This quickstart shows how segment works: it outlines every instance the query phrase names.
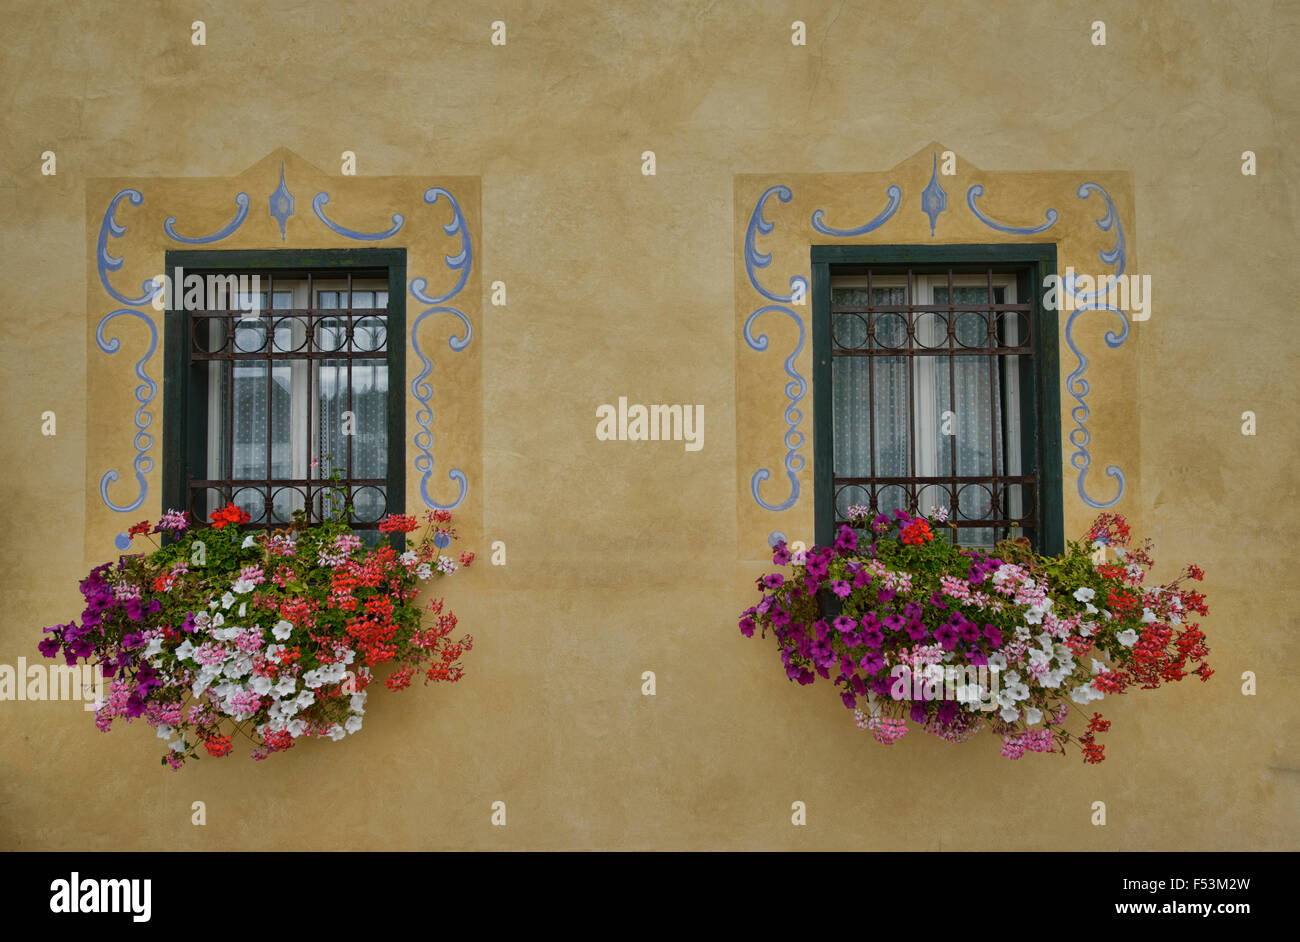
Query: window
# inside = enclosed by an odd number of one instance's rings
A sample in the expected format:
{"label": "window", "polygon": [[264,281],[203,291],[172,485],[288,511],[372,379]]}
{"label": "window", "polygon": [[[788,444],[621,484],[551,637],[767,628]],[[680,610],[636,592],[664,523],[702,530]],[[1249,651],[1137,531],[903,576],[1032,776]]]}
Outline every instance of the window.
{"label": "window", "polygon": [[960,545],[988,547],[1004,537],[1026,536],[1043,552],[1062,549],[1058,354],[1055,312],[1041,308],[1043,278],[1055,271],[1055,246],[1002,245],[994,246],[838,246],[813,248],[815,497],[819,543],[828,544],[855,504],[886,514],[898,509],[921,514],[946,507]]}
{"label": "window", "polygon": [[404,304],[405,252],[401,250],[339,250],[303,252],[167,252],[167,274],[188,283],[195,278],[237,290],[191,292],[176,284],[166,315],[164,413],[164,503],[203,519],[229,501],[250,514],[249,528],[283,527],[301,510],[312,522],[341,510],[345,499],[352,503],[350,523],[371,539],[377,538],[376,522],[386,514],[404,511]]}

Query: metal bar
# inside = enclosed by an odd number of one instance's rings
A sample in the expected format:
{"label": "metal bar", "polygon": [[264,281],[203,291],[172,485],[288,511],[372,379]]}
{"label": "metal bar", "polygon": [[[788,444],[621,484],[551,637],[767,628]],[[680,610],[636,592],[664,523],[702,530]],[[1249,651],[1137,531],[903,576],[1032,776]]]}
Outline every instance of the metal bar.
{"label": "metal bar", "polygon": [[[906,313],[909,309],[913,309],[919,312],[942,312],[948,310],[948,306],[943,304],[926,304],[924,305],[915,305],[911,308],[906,305],[886,305],[866,307],[859,305],[833,305],[830,309],[832,313],[865,313],[869,310],[881,313]],[[1021,303],[997,303],[990,306],[990,310],[1027,312],[1032,305]]]}
{"label": "metal bar", "polygon": [[[912,360],[909,356],[905,361],[907,366],[907,381],[908,411],[906,427],[908,446],[906,452],[908,461],[907,466],[909,479],[915,472],[915,458],[914,451],[917,446],[915,431],[916,424],[913,385],[914,380]],[[907,273],[906,296],[909,306],[908,320],[909,334],[911,329],[911,320],[913,316],[910,312],[911,304],[915,299],[913,270],[909,268]]]}
{"label": "metal bar", "polygon": [[[874,394],[874,359],[868,359],[868,404],[869,454],[869,469],[873,478],[876,474],[876,462],[874,430],[876,413],[876,406]],[[874,345],[874,323],[872,314],[868,312],[868,332],[866,340],[869,349]],[[872,280],[872,274],[869,269],[867,274],[868,286],[868,308],[872,304],[874,298]],[[869,498],[869,507],[874,511],[878,512],[877,499],[873,490]]]}
{"label": "metal bar", "polygon": [[[305,434],[306,477],[308,482],[304,490],[305,512],[308,522],[319,522],[314,520],[314,509],[311,484],[312,441],[313,423],[312,416],[315,396],[312,360],[315,352],[317,332],[315,321],[309,317],[307,324],[308,335],[306,341],[307,364]],[[309,312],[316,310],[317,306],[312,273],[307,271],[307,308]],[[321,470],[318,465],[317,475]]]}
{"label": "metal bar", "polygon": [[[990,405],[990,432],[991,444],[990,461],[995,481],[1001,466],[998,444],[999,434],[999,401],[997,377],[997,356],[990,352],[988,359]],[[993,312],[988,310],[986,331],[990,350],[996,349],[995,338],[995,320]],[[986,303],[991,304],[995,301],[991,267],[986,270],[987,290]],[[995,484],[992,490],[990,514],[998,513],[999,508],[999,493]],[[995,528],[994,537],[996,543],[998,534]]]}
{"label": "metal bar", "polygon": [[[300,486],[316,483],[317,479],[309,478],[268,478],[266,479],[241,479],[237,481],[226,479],[192,479],[192,484],[196,487],[245,486],[265,486],[269,485],[284,486]],[[341,482],[355,485],[360,487],[369,486],[379,486],[387,483],[387,478],[341,478]]]}
{"label": "metal bar", "polygon": [[[347,361],[347,391],[346,395],[347,411],[351,414],[352,408],[352,354],[355,348],[354,333],[355,325],[352,314],[352,301],[353,276],[349,271],[348,278],[348,317],[346,323],[346,331],[344,341],[344,352],[348,354]],[[353,469],[353,434],[346,435],[346,472],[348,477],[352,477]],[[355,415],[352,415],[352,428],[355,432]]]}
{"label": "metal bar", "polygon": [[[266,350],[267,358],[265,362],[266,376],[266,473],[268,481],[272,476],[272,471],[273,383],[272,379],[273,365],[270,355],[274,346],[274,276],[268,272],[268,308],[264,314],[266,318]],[[269,522],[271,518],[272,508],[271,490],[269,486],[265,495],[264,518]]]}

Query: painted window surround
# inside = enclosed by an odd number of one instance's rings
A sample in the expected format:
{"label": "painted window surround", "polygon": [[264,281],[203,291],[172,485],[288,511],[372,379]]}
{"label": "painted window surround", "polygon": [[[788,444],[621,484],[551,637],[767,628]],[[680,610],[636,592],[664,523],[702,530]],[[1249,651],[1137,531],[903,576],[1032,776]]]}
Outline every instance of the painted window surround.
{"label": "painted window surround", "polygon": [[[766,547],[779,538],[811,544],[817,540],[815,502],[817,403],[812,389],[813,253],[848,246],[1054,246],[1058,275],[1072,271],[1111,279],[1136,270],[1132,173],[1121,171],[982,171],[939,142],[932,142],[888,171],[859,173],[739,174],[734,179],[736,390],[737,557],[743,560],[770,560]],[[1132,348],[1117,354],[1131,334],[1131,316],[1086,291],[1071,293],[1069,309],[1058,310],[1060,371],[1059,422],[1063,474],[1060,497],[1065,537],[1081,532],[1101,509],[1114,508],[1139,520],[1140,481],[1125,473],[1139,466],[1137,359]]]}
{"label": "painted window surround", "polygon": [[[407,306],[405,388],[394,392],[404,412],[405,467],[392,470],[403,483],[406,509],[453,509],[466,537],[481,531],[482,363],[473,339],[481,318],[481,283],[473,235],[481,230],[481,182],[479,177],[345,177],[325,173],[283,147],[233,178],[120,178],[87,180],[87,501],[85,555],[95,561],[129,546],[126,527],[164,511],[161,427],[163,316],[158,277],[165,269],[167,251],[330,252],[366,247],[406,249],[407,267],[402,293]],[[305,193],[312,194],[309,213],[298,202]]]}

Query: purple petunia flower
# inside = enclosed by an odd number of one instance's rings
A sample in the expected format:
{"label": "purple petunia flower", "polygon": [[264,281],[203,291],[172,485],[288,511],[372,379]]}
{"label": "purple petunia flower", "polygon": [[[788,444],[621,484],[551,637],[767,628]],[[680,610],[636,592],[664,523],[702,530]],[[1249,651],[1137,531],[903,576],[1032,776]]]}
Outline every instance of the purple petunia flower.
{"label": "purple petunia flower", "polygon": [[847,555],[856,550],[858,540],[856,532],[848,526],[842,526],[835,540],[835,550],[841,555]]}
{"label": "purple petunia flower", "polygon": [[790,554],[785,540],[779,540],[773,546],[773,562],[778,565],[787,565],[790,561]]}
{"label": "purple petunia flower", "polygon": [[851,594],[852,589],[848,583],[841,580],[834,580],[829,583],[830,588],[835,595],[841,598],[846,598]]}
{"label": "purple petunia flower", "polygon": [[860,660],[859,665],[862,670],[869,674],[873,675],[880,671],[884,664],[884,659],[881,653],[877,651],[870,651]]}
{"label": "purple petunia flower", "polygon": [[934,633],[935,639],[947,650],[955,650],[959,636],[958,632],[950,623],[944,623],[937,628]]}

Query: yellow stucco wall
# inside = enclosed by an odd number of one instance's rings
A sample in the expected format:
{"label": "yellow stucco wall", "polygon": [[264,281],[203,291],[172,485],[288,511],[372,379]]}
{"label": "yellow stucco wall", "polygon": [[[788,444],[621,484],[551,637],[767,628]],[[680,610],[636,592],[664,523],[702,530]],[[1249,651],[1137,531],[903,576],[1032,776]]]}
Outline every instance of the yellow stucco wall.
{"label": "yellow stucco wall", "polygon": [[[407,227],[385,244],[408,247],[408,276],[450,285],[446,205],[419,202],[427,186],[455,192],[473,240],[474,266],[460,299],[475,339],[461,354],[448,350],[449,322],[429,322],[421,344],[434,362],[435,488],[452,465],[467,471],[469,493],[456,514],[481,563],[441,585],[475,644],[461,684],[374,696],[363,736],[308,744],[262,763],[204,760],[175,774],[158,767],[159,742],[143,724],[100,735],[78,703],[0,703],[0,847],[24,849],[451,848],[1294,849],[1298,833],[1293,607],[1295,316],[1295,74],[1296,6],[1255,3],[999,3],[993,13],[963,3],[505,4],[319,3],[309,9],[232,2],[198,13],[162,5],[8,3],[5,17],[18,25],[0,69],[6,109],[0,168],[5,434],[1,662],[35,661],[39,628],[78,614],[77,578],[112,553],[113,534],[160,509],[157,472],[139,513],[113,514],[99,501],[100,476],[115,467],[128,487],[140,327],[121,326],[119,353],[101,353],[93,329],[113,308],[93,260],[103,211],[123,186],[140,189],[145,202],[119,209],[122,291],[160,271],[167,215],[184,234],[212,232],[232,217],[236,191],[250,194],[248,222],[217,248],[356,247],[313,217],[310,197],[326,189],[331,217],[354,229],[380,230],[400,211]],[[1075,338],[1090,361],[1091,493],[1109,498],[1108,464],[1127,475],[1120,509],[1157,540],[1158,577],[1190,559],[1206,568],[1213,681],[1130,695],[1111,705],[1104,765],[1034,756],[1008,763],[986,733],[960,748],[918,734],[887,750],[857,730],[830,689],[788,684],[770,642],[746,641],[736,629],[771,529],[811,535],[811,396],[806,399],[803,495],[790,512],[762,511],[748,493],[754,469],[780,468],[786,328],[768,324],[772,350],[750,350],[740,328],[761,301],[743,267],[744,229],[766,187],[789,185],[793,201],[769,204],[764,283],[781,290],[807,269],[810,243],[1058,241],[1061,265],[1096,273],[1113,236],[1096,228],[1100,201],[1075,196],[1089,179],[1106,187],[1128,236],[1128,271],[1152,275],[1153,311],[1116,350],[1101,340],[1111,322],[1081,323]],[[596,440],[595,407],[618,400],[704,405],[705,447]],[[889,184],[904,192],[898,215],[868,237],[837,240],[809,230],[814,208],[836,226],[859,225],[880,211]],[[938,151],[958,158],[934,237],[918,201]],[[1041,236],[1004,236],[979,222],[964,203],[973,183],[990,218],[1030,227],[1052,206],[1061,220]],[[282,160],[297,204],[283,243],[266,209]],[[1065,444],[1066,535],[1088,523]],[[487,565],[492,540],[506,542],[508,565]],[[190,45],[190,22],[203,16],[208,45]],[[358,177],[339,175],[342,151],[357,153]],[[808,804],[808,827],[790,825],[794,800]],[[490,45],[491,21],[507,22],[507,45]],[[1258,696],[1241,696],[1242,672],[1258,674]],[[207,802],[207,826],[190,825],[192,802]],[[505,829],[489,824],[496,800],[509,806]],[[644,670],[657,672],[657,696],[640,695]],[[1107,802],[1107,826],[1090,824],[1092,802]],[[506,307],[488,304],[496,280],[509,287]],[[807,23],[807,46],[790,44],[793,20]],[[40,174],[43,151],[57,152],[57,176]],[[1258,435],[1240,434],[1244,410],[1257,413]],[[1244,150],[1257,154],[1258,175],[1241,175]],[[419,497],[408,439],[408,502]],[[40,434],[44,411],[57,413],[57,435]],[[1096,19],[1107,24],[1107,45],[1090,43]],[[641,174],[645,150],[655,151],[656,175]],[[1062,386],[1063,437],[1072,427]],[[161,381],[161,351],[146,368]]]}

